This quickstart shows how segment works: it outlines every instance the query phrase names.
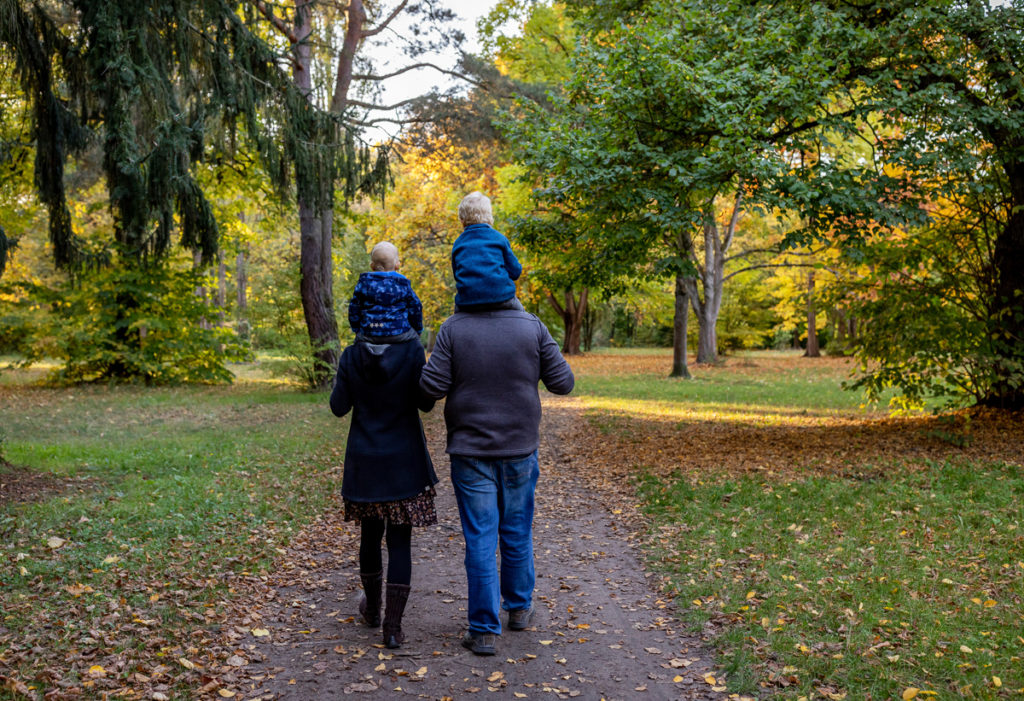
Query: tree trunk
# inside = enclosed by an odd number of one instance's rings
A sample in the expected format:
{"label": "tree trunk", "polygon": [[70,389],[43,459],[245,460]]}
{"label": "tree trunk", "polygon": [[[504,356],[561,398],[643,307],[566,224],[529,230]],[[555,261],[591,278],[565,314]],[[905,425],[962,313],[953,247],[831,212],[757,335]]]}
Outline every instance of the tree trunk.
{"label": "tree trunk", "polygon": [[[333,183],[326,182],[321,185],[328,190],[321,196],[322,208],[318,211],[308,202],[301,198],[298,203],[300,226],[300,292],[308,335],[318,366],[314,379],[317,386],[326,387],[330,382],[340,354],[340,344],[334,307],[333,292],[332,228],[333,220]],[[293,78],[297,87],[308,99],[312,99],[312,81],[311,77],[312,49],[307,40],[312,32],[312,0],[295,0],[295,35],[298,40],[294,45]],[[364,17],[361,3],[357,3],[361,22]],[[349,18],[350,26],[355,12],[353,8]]]}
{"label": "tree trunk", "polygon": [[816,316],[814,304],[814,295],[815,275],[813,270],[808,273],[807,306],[807,343],[804,357],[811,357],[816,358],[820,357],[820,350],[818,338],[816,330]]}
{"label": "tree trunk", "polygon": [[225,312],[227,296],[226,267],[222,254],[218,252],[218,282],[217,295],[218,317],[218,325],[223,327],[225,323]]}
{"label": "tree trunk", "polygon": [[236,289],[236,312],[238,317],[241,318],[247,310],[247,270],[245,253],[241,250],[236,257],[236,269],[235,273]]}
{"label": "tree trunk", "polygon": [[589,288],[583,288],[577,300],[570,288],[564,291],[565,305],[560,304],[553,294],[549,293],[548,298],[550,303],[563,320],[564,332],[562,351],[564,355],[579,355],[581,351],[581,334],[584,320],[588,307]]}
{"label": "tree trunk", "polygon": [[691,378],[687,365],[687,341],[689,302],[684,277],[681,273],[677,273],[675,284],[674,328],[673,345],[673,364],[670,377]]}
{"label": "tree trunk", "polygon": [[338,362],[340,348],[337,322],[334,312],[332,291],[330,281],[324,279],[325,267],[329,267],[330,249],[324,250],[324,228],[322,219],[323,213],[318,214],[308,203],[299,200],[300,226],[300,292],[302,299],[304,316],[314,356],[319,363],[314,384],[324,388],[330,381],[332,373]]}
{"label": "tree trunk", "polygon": [[1024,189],[1024,163],[1007,168],[1011,183],[1013,211],[1005,227],[996,238],[993,254],[993,264],[996,276],[996,285],[989,321],[993,350],[999,360],[995,369],[998,379],[980,403],[987,406],[1015,409],[1024,409],[1024,384],[1020,383],[1024,358]]}
{"label": "tree trunk", "polygon": [[[201,300],[204,305],[209,306],[208,289],[203,285],[199,285],[195,290],[196,297]],[[201,272],[202,264],[202,252],[198,250],[193,251],[193,270],[198,273]],[[199,327],[203,329],[210,329],[211,325],[207,317],[204,316],[199,319]]]}

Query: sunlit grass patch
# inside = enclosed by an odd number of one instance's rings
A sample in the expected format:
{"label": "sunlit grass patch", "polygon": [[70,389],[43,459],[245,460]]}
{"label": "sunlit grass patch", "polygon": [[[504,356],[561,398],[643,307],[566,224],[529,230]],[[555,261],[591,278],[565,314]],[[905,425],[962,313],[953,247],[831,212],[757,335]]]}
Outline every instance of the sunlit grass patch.
{"label": "sunlit grass patch", "polygon": [[721,626],[719,645],[731,685],[738,691],[755,692],[768,688],[786,698],[814,695],[835,698],[898,698],[907,689],[935,692],[941,697],[998,698],[1024,692],[1024,472],[1020,466],[944,463],[867,480],[816,478],[776,485],[752,478],[701,484],[647,477],[640,490],[653,524],[649,563],[664,573],[687,621],[696,626],[711,621]]}

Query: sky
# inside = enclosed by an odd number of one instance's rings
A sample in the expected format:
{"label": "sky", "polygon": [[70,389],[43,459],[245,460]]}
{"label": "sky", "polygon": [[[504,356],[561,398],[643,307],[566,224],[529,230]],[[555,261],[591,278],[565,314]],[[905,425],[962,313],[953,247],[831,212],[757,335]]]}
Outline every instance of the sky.
{"label": "sky", "polygon": [[[429,92],[432,87],[446,88],[455,83],[456,79],[428,68],[411,71],[386,81],[382,103],[391,104]],[[472,53],[479,49],[476,28],[477,20],[488,13],[494,6],[497,0],[446,0],[445,5],[459,16],[452,24],[452,29],[460,29],[466,36],[465,49]],[[395,35],[381,35],[385,43],[369,47],[379,73],[386,73],[400,68],[412,62],[393,46]],[[446,53],[424,56],[421,60],[429,61],[446,68],[454,68],[458,57],[454,50]],[[384,132],[378,131],[365,134],[370,141],[378,141],[388,138]],[[396,32],[400,34],[409,26],[398,18],[394,22]],[[397,132],[397,126],[386,125],[388,133]]]}

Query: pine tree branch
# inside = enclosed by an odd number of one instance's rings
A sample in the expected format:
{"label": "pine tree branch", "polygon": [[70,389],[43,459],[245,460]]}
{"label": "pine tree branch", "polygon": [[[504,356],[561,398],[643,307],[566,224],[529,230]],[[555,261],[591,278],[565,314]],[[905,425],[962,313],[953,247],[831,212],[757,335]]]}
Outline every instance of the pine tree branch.
{"label": "pine tree branch", "polygon": [[386,29],[390,24],[401,12],[408,5],[408,0],[402,0],[402,1],[383,22],[372,29],[364,30],[360,33],[361,38],[364,39],[377,35]]}
{"label": "pine tree branch", "polygon": [[263,16],[294,45],[298,43],[299,39],[292,29],[288,26],[286,22],[275,14],[272,9],[262,0],[255,0],[254,4]]}

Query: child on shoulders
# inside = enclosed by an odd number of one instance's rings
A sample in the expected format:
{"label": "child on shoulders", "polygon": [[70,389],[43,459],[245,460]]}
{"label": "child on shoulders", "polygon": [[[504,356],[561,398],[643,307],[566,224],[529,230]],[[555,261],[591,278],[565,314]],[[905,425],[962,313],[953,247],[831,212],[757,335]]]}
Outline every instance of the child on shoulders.
{"label": "child on shoulders", "polygon": [[421,303],[412,288],[409,280],[398,272],[400,260],[397,248],[389,242],[379,242],[371,251],[371,271],[360,274],[348,310],[349,323],[357,338],[393,338],[413,331],[419,336],[423,328]]}
{"label": "child on shoulders", "polygon": [[490,198],[479,192],[472,192],[463,198],[458,208],[459,219],[464,229],[453,245],[451,259],[456,286],[455,304],[457,311],[470,312],[510,308],[523,309],[515,298],[516,290],[515,282],[522,273],[522,267],[505,236],[493,228],[493,217]]}

